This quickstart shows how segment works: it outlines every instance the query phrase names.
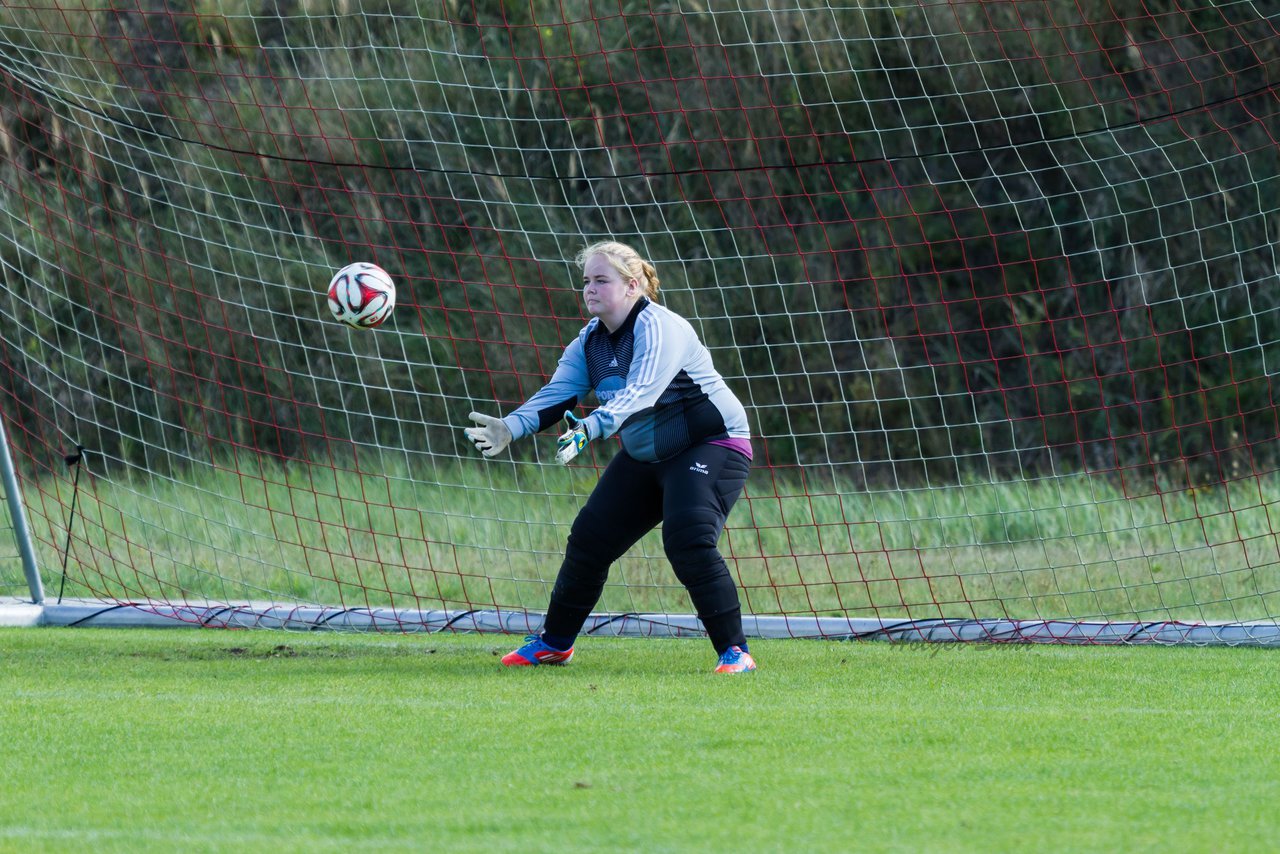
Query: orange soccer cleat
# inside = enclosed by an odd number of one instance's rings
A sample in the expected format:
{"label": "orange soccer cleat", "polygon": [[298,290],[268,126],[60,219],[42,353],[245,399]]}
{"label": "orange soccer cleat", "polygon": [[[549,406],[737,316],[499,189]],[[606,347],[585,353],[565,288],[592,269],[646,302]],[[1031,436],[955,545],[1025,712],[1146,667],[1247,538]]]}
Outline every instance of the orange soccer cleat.
{"label": "orange soccer cleat", "polygon": [[530,635],[525,638],[526,643],[518,649],[507,654],[501,659],[501,663],[506,666],[535,666],[545,664],[562,665],[568,663],[574,654],[574,650],[572,646],[565,650],[559,650],[550,646],[543,641],[540,635]]}
{"label": "orange soccer cleat", "polygon": [[732,674],[756,671],[756,663],[750,654],[740,646],[732,645],[720,655],[715,672]]}

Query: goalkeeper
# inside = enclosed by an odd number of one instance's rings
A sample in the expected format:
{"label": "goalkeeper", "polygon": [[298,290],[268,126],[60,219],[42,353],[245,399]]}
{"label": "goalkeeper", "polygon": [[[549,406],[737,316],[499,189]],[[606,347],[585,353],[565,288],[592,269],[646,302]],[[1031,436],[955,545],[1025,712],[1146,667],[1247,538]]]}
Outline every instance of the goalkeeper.
{"label": "goalkeeper", "polygon": [[[559,439],[558,461],[568,464],[590,442],[620,434],[621,446],[573,523],[541,633],[501,659],[507,667],[567,663],[573,655],[575,639],[601,595],[612,563],[661,521],[665,554],[687,591],[718,656],[716,673],[740,673],[756,669],[743,632],[737,589],[717,545],[728,514],[746,483],[752,454],[745,410],[714,368],[709,352],[686,320],[656,303],[659,280],[654,267],[628,245],[609,241],[589,245],[576,257],[583,274],[583,300],[592,319],[566,348],[549,383],[504,419],[473,412],[469,417],[477,424],[463,432],[487,458],[500,453],[514,440],[536,433],[566,417],[571,426]],[[593,391],[600,405],[584,419],[576,419],[571,412],[587,391]]]}

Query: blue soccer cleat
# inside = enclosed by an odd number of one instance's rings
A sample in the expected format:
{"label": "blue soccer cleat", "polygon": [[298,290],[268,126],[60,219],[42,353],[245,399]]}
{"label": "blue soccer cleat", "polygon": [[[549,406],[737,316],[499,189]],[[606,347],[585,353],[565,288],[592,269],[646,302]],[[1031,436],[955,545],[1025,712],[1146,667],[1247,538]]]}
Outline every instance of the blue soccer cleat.
{"label": "blue soccer cleat", "polygon": [[526,643],[518,649],[507,654],[501,660],[502,664],[509,667],[516,666],[535,666],[545,664],[562,665],[568,663],[574,654],[573,646],[566,650],[558,650],[546,644],[539,635],[530,635],[525,638]]}
{"label": "blue soccer cleat", "polygon": [[750,654],[740,646],[732,645],[720,655],[715,672],[732,674],[756,671],[756,664]]}

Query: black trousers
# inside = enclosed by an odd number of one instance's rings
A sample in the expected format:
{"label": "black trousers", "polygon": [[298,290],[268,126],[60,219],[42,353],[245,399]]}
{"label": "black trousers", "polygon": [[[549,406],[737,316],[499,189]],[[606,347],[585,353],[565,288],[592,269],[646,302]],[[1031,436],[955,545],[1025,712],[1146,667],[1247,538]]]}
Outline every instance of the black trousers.
{"label": "black trousers", "polygon": [[565,557],[552,592],[544,629],[550,636],[575,637],[600,598],[611,565],[652,528],[662,521],[664,551],[679,580],[683,583],[717,652],[745,641],[736,586],[717,545],[725,520],[745,485],[750,465],[744,454],[722,446],[701,443],[664,462],[642,463],[621,450],[608,466],[574,522],[567,541]]}

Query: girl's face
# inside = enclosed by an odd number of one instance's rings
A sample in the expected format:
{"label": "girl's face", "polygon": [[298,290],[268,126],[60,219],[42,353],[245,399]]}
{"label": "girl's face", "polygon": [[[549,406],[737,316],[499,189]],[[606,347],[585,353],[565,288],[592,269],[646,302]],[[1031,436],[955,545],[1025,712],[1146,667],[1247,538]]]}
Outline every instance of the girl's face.
{"label": "girl's face", "polygon": [[587,259],[583,269],[583,294],[585,306],[589,314],[600,319],[610,331],[616,330],[624,321],[641,294],[640,284],[636,278],[624,278],[604,254],[596,254]]}

